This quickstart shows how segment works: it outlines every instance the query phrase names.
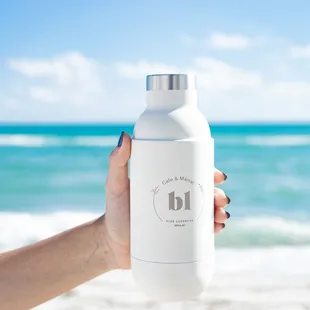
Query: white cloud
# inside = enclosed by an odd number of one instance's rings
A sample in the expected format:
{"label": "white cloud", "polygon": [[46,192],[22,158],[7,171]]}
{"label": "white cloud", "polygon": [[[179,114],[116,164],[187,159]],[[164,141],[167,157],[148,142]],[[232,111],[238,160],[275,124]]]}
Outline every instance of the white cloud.
{"label": "white cloud", "polygon": [[212,48],[216,50],[245,50],[251,47],[255,47],[262,46],[268,41],[268,38],[263,36],[247,36],[243,34],[238,33],[213,32],[209,36],[202,38],[195,37],[187,34],[182,35],[179,39],[181,44],[187,47],[204,48],[207,46]]}
{"label": "white cloud", "polygon": [[31,99],[37,100],[43,102],[85,103],[89,103],[91,98],[93,99],[101,95],[103,91],[102,83],[102,77],[99,68],[99,64],[95,61],[84,56],[80,53],[76,52],[71,52],[49,59],[13,59],[9,60],[8,64],[11,69],[21,74],[27,79],[28,89],[28,94]]}
{"label": "white cloud", "polygon": [[[278,51],[276,61],[268,61],[264,68],[264,58],[261,59],[258,72],[236,66],[213,57],[191,57],[189,62],[182,66],[154,61],[141,60],[134,62],[120,62],[109,64],[100,63],[79,53],[68,53],[55,57],[43,59],[14,59],[9,61],[9,65],[14,74],[10,80],[11,89],[0,96],[7,100],[0,100],[0,120],[58,121],[134,121],[145,108],[145,78],[146,74],[167,73],[195,73],[198,77],[200,108],[210,121],[301,121],[310,120],[310,75],[305,67],[298,62],[288,62],[285,58],[278,57]],[[278,74],[276,69],[280,66],[286,66],[286,70]],[[75,104],[84,102],[88,104]]]}
{"label": "white cloud", "polygon": [[144,78],[146,74],[167,73],[192,73],[199,76],[198,80],[200,89],[206,89],[213,92],[224,91],[229,91],[237,89],[258,87],[261,83],[261,78],[259,74],[245,71],[229,65],[222,61],[208,57],[195,58],[192,64],[188,67],[180,68],[161,63],[143,61],[139,61],[136,63],[121,63],[117,64],[118,71],[121,76],[129,78]]}
{"label": "white cloud", "polygon": [[303,46],[293,46],[291,49],[291,55],[296,58],[310,58],[310,44]]}
{"label": "white cloud", "polygon": [[41,87],[35,86],[29,88],[29,93],[31,98],[42,102],[49,102],[51,103],[61,101],[61,97],[65,97],[63,93],[58,91],[55,91],[55,89],[51,89],[47,87]]}
{"label": "white cloud", "polygon": [[231,66],[224,62],[213,58],[207,57],[196,58],[194,63],[195,65],[191,71],[196,71],[196,73],[199,77],[199,84],[200,88],[205,89],[212,92],[221,91],[230,91],[234,90],[241,89],[255,88],[260,86],[262,82],[261,76],[257,73],[253,72],[249,72],[245,70]]}
{"label": "white cloud", "polygon": [[285,97],[288,96],[302,99],[305,96],[309,97],[310,95],[310,82],[302,81],[287,82],[277,81],[272,84],[272,88],[271,90],[275,93],[273,94],[278,94]]}
{"label": "white cloud", "polygon": [[300,82],[274,81],[269,83],[267,82],[263,83],[261,87],[250,90],[241,90],[233,94],[229,92],[218,93],[217,96],[211,96],[206,92],[202,94],[202,102],[201,107],[205,114],[213,121],[245,122],[250,122],[254,121],[258,122],[267,121],[271,122],[310,121],[310,109],[309,105],[310,97],[310,82],[298,81]]}
{"label": "white cloud", "polygon": [[245,49],[249,47],[251,43],[251,38],[245,36],[241,34],[229,34],[218,32],[217,33],[213,33],[208,40],[211,46],[218,49],[233,50],[240,50]]}
{"label": "white cloud", "polygon": [[[200,108],[210,121],[234,121],[238,122],[251,121],[304,121],[310,119],[310,110],[308,103],[310,100],[310,82],[303,80],[290,81],[270,79],[268,74],[249,71],[233,66],[220,60],[209,57],[195,58],[189,66],[177,68],[178,72],[197,74],[198,78]],[[163,63],[143,62],[143,67],[140,62],[135,63],[123,63],[118,68],[121,75],[131,80],[151,73],[157,69],[162,73],[161,68],[169,68],[169,66]],[[144,98],[137,94],[136,95],[138,99],[132,101],[141,103]],[[172,67],[174,70],[168,70],[168,72],[173,72],[176,68]],[[124,70],[124,68],[130,68],[130,70]]]}
{"label": "white cloud", "polygon": [[145,78],[146,75],[151,74],[178,73],[180,72],[180,68],[168,65],[161,63],[154,62],[150,62],[143,60],[141,60],[136,63],[120,62],[116,64],[117,71],[118,71],[121,76],[128,78]]}

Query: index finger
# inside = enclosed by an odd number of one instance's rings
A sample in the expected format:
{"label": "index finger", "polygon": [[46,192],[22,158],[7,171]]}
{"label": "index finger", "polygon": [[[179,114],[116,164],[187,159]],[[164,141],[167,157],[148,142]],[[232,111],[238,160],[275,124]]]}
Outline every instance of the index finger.
{"label": "index finger", "polygon": [[227,178],[227,175],[219,170],[215,168],[214,169],[214,183],[216,184],[220,184],[224,182]]}

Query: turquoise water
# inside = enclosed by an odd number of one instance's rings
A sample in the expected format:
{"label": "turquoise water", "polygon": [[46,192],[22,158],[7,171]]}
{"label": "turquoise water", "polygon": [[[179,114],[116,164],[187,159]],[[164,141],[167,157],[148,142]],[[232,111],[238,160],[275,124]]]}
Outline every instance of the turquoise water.
{"label": "turquoise water", "polygon": [[[227,209],[232,215],[223,234],[217,238],[217,245],[225,247],[245,247],[287,245],[293,246],[310,244],[310,210],[309,206],[310,196],[310,125],[255,125],[215,125],[211,128],[215,141],[215,165],[229,176],[223,187],[233,202]],[[69,218],[83,214],[98,214],[105,211],[105,190],[104,186],[107,173],[109,154],[115,146],[122,130],[132,133],[133,125],[118,124],[120,125],[35,125],[0,125],[0,226],[8,225],[8,213],[11,220],[18,222],[21,217],[27,215],[31,220],[29,225],[36,225],[36,219],[44,214],[47,222],[54,227],[59,224],[59,214],[66,213]]]}

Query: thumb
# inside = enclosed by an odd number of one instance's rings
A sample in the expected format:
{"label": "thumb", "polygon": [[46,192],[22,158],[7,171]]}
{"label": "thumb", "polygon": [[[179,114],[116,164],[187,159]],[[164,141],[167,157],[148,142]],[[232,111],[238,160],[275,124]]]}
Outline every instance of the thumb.
{"label": "thumb", "polygon": [[106,185],[107,193],[114,195],[119,195],[127,188],[129,180],[128,177],[128,161],[130,157],[131,149],[131,139],[129,135],[123,132],[122,132],[119,139],[117,147],[111,152],[110,157],[109,163],[108,174]]}

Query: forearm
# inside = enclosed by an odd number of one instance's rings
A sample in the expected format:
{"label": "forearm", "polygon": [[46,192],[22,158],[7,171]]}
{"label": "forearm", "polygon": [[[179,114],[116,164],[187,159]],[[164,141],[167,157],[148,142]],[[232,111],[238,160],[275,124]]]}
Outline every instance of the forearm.
{"label": "forearm", "polygon": [[98,220],[82,225],[40,242],[12,251],[0,255],[0,302],[2,310],[11,310],[28,309],[66,292],[75,287],[107,271],[114,269],[113,256],[105,239],[104,230],[103,217]]}

